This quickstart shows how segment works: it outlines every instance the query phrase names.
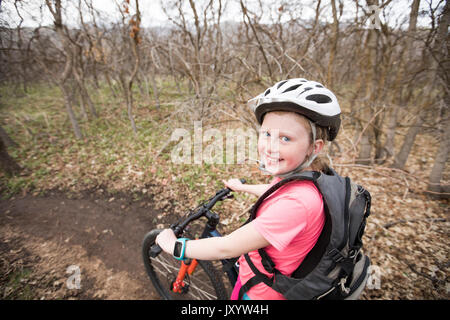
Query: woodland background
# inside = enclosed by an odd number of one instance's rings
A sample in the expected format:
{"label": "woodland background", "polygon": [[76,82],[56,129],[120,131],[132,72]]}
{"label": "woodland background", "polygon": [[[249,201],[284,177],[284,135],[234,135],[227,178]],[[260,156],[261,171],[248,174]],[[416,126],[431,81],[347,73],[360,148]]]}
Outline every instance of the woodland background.
{"label": "woodland background", "polygon": [[[252,184],[265,181],[251,160],[238,164],[175,164],[171,162],[171,151],[177,142],[170,139],[176,127],[193,131],[194,121],[202,121],[203,128],[217,128],[224,136],[227,128],[258,128],[245,102],[280,80],[299,76],[321,82],[337,95],[343,114],[341,131],[335,143],[329,145],[327,157],[336,170],[366,187],[373,196],[372,212],[366,231],[366,250],[381,271],[381,288],[367,291],[363,296],[368,299],[449,299],[449,242],[448,201],[450,194],[448,159],[450,143],[449,90],[449,34],[450,10],[448,0],[426,0],[400,1],[382,0],[267,1],[221,0],[173,0],[160,2],[167,23],[144,28],[142,12],[151,10],[153,1],[110,1],[118,18],[112,18],[92,0],[54,1],[7,0],[1,2],[0,31],[0,190],[4,199],[25,195],[43,196],[53,189],[72,195],[87,190],[105,190],[110,193],[123,192],[151,199],[163,213],[155,218],[155,226],[165,214],[181,214],[222,186],[221,180],[230,177],[246,177]],[[221,204],[223,231],[230,231],[241,223],[255,198],[237,194],[235,201]],[[11,289],[10,279],[5,274],[3,284]],[[45,25],[44,14],[52,20]]]}

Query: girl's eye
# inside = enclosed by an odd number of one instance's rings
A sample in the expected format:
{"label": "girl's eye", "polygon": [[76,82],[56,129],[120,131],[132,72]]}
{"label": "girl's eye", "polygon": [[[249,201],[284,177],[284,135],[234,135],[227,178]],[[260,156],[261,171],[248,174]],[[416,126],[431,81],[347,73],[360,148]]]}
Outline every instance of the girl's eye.
{"label": "girl's eye", "polygon": [[287,137],[285,136],[284,136],[280,139],[282,139],[282,141],[287,142],[291,140]]}

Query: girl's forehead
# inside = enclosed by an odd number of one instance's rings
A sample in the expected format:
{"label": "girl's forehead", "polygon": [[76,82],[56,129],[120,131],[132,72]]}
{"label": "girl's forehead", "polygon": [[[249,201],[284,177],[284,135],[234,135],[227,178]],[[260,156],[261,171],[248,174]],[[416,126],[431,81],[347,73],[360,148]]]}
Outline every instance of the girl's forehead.
{"label": "girl's forehead", "polygon": [[302,116],[292,112],[270,112],[265,115],[261,128],[266,130],[269,129],[278,129],[281,133],[302,134],[309,131],[309,123],[307,119]]}

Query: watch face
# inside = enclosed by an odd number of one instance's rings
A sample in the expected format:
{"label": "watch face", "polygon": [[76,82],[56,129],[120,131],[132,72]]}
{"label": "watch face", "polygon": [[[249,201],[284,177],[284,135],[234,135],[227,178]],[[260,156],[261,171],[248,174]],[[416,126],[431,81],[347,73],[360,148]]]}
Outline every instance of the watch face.
{"label": "watch face", "polygon": [[183,244],[182,243],[177,241],[178,242],[175,242],[174,252],[174,256],[179,258],[180,256],[181,258],[182,248]]}

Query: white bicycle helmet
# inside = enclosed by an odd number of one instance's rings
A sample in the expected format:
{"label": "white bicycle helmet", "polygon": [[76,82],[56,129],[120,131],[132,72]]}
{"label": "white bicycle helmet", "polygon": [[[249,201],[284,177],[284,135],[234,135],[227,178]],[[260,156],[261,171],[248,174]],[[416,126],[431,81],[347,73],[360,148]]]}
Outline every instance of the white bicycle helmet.
{"label": "white bicycle helmet", "polygon": [[336,97],[331,91],[318,82],[308,80],[301,78],[296,78],[279,82],[248,102],[260,125],[266,113],[272,111],[290,111],[298,113],[306,117],[311,121],[319,126],[328,128],[328,140],[331,141],[335,139],[339,130],[341,121],[340,116],[341,110]]}

